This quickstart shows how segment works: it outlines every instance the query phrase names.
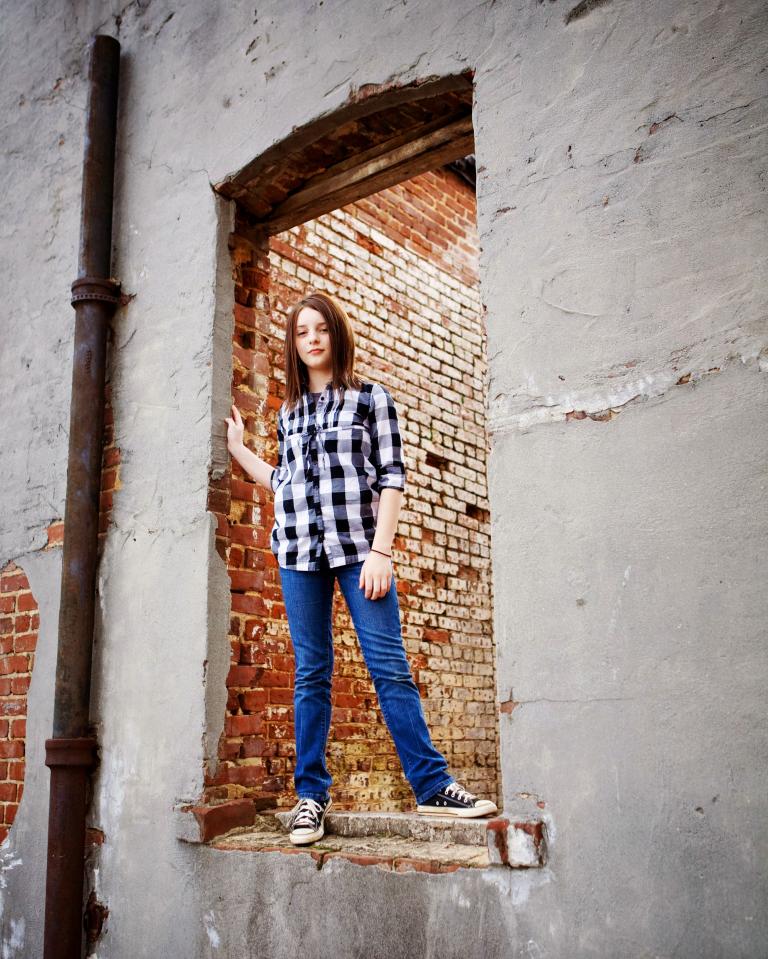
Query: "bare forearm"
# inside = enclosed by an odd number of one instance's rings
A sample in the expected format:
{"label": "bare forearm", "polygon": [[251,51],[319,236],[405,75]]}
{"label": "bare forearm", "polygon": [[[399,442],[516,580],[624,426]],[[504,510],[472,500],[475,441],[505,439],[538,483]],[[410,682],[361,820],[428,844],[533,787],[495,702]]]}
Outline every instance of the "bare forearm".
{"label": "bare forearm", "polygon": [[273,466],[259,457],[244,445],[240,445],[230,449],[231,456],[241,465],[244,470],[253,480],[271,491],[272,491],[271,478],[273,470]]}
{"label": "bare forearm", "polygon": [[385,487],[380,492],[380,497],[378,507],[376,528],[372,548],[384,552],[391,553],[391,547],[396,532],[399,516],[404,496],[404,491],[393,487]]}

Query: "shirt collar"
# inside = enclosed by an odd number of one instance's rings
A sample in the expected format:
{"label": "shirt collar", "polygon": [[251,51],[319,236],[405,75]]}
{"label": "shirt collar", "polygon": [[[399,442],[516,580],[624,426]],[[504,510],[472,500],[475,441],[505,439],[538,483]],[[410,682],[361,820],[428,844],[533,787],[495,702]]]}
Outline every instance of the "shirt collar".
{"label": "shirt collar", "polygon": [[[332,386],[333,380],[328,380],[323,388],[320,392],[324,392],[325,390],[329,390]],[[308,396],[310,395],[311,391],[308,384],[306,384],[303,389],[303,393]]]}

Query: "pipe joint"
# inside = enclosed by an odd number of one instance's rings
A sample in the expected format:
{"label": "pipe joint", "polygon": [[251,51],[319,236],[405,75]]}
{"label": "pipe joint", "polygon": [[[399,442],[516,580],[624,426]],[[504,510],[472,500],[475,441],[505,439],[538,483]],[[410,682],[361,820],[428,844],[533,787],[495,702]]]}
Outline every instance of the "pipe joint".
{"label": "pipe joint", "polygon": [[92,769],[97,765],[97,759],[96,752],[98,743],[95,737],[77,737],[75,738],[50,738],[45,740],[46,753],[45,764],[50,767],[70,766],[85,767]]}

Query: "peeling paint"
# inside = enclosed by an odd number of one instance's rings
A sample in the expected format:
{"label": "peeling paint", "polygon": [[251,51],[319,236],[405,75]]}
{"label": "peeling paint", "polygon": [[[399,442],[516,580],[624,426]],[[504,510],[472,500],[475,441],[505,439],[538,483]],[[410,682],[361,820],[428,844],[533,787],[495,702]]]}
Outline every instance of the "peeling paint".
{"label": "peeling paint", "polygon": [[[510,395],[499,392],[495,394],[489,404],[491,409],[488,424],[489,433],[500,434],[513,431],[524,432],[537,425],[588,418],[594,421],[610,421],[628,404],[641,400],[664,396],[675,385],[696,384],[706,376],[722,371],[735,359],[740,360],[743,367],[764,373],[768,368],[768,347],[761,345],[749,346],[745,344],[741,350],[731,353],[718,365],[692,371],[682,375],[675,368],[642,375],[606,392],[602,389],[592,391],[580,390],[534,397],[525,389]],[[535,400],[529,406],[523,406],[526,399]]]}
{"label": "peeling paint", "polygon": [[220,936],[215,927],[215,917],[213,911],[209,910],[205,914],[203,918],[204,923],[209,942],[213,949],[219,949],[221,942]]}
{"label": "peeling paint", "polygon": [[[0,854],[0,915],[3,919],[3,924],[7,933],[0,943],[0,959],[15,959],[22,956],[25,943],[26,926],[24,917],[5,917],[5,891],[8,887],[8,879],[6,874],[23,864],[22,858],[12,853],[7,849],[1,849]],[[7,837],[6,843],[10,842]]]}
{"label": "peeling paint", "polygon": [[14,959],[18,956],[22,956],[25,943],[25,921],[23,917],[20,918],[10,918],[8,923],[10,930],[10,936],[3,939],[1,947],[1,953],[2,959]]}
{"label": "peeling paint", "polygon": [[8,887],[8,879],[6,874],[24,863],[22,858],[7,848],[11,841],[9,834],[0,850],[0,917],[4,916],[5,912],[5,891]]}

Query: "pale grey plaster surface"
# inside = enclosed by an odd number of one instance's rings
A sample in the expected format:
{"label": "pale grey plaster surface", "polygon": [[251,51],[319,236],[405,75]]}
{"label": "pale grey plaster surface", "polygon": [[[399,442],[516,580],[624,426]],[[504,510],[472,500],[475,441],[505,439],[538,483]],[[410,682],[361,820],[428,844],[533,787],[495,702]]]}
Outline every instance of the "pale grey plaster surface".
{"label": "pale grey plaster surface", "polygon": [[[41,644],[30,702],[30,764],[43,763],[39,737],[48,735],[59,574],[54,554],[34,565],[49,522],[63,517],[74,313],[68,302],[77,257],[87,38],[101,30],[123,43],[113,270],[133,299],[115,315],[110,377],[122,476],[99,576],[93,710],[103,755],[90,822],[106,834],[87,884],[110,910],[98,957],[296,956],[749,957],[764,955],[766,928],[765,532],[766,304],[765,290],[766,14],[758,0],[607,2],[565,25],[571,3],[497,2],[184,2],[79,3],[43,8],[6,0],[0,42],[0,108],[8,121],[4,137],[0,245],[5,346],[0,355],[0,398],[4,414],[0,562],[25,556],[43,618]],[[522,701],[501,723],[504,794],[527,790],[545,801],[552,845],[544,870],[409,877],[337,862],[317,871],[308,859],[204,850],[177,840],[175,805],[197,799],[220,726],[227,658],[228,583],[206,507],[208,478],[226,463],[224,421],[229,405],[229,304],[222,244],[231,213],[210,188],[305,122],[337,109],[360,86],[456,73],[473,67],[482,285],[489,339],[490,483],[500,698]],[[47,822],[47,769],[32,770],[15,827],[3,847],[2,956],[40,956],[44,849],[30,824]],[[564,419],[568,410],[600,411],[620,411],[610,423]],[[673,385],[689,372],[695,385]]]}
{"label": "pale grey plaster surface", "polygon": [[[493,450],[490,471],[492,487],[510,483],[518,492],[494,529],[494,568],[509,577],[496,594],[499,693],[519,704],[502,716],[504,796],[525,788],[545,799],[558,828],[551,870],[561,878],[575,869],[582,874],[567,914],[583,916],[577,940],[588,955],[758,955],[768,938],[764,906],[768,884],[768,832],[763,801],[768,755],[768,721],[763,703],[767,654],[762,570],[768,568],[765,495],[768,377],[733,366],[693,384],[675,386],[669,394],[629,405],[611,422],[571,421],[504,435]],[[605,907],[596,929],[584,917],[601,904]],[[740,410],[739,430],[723,428],[735,408]]]}

